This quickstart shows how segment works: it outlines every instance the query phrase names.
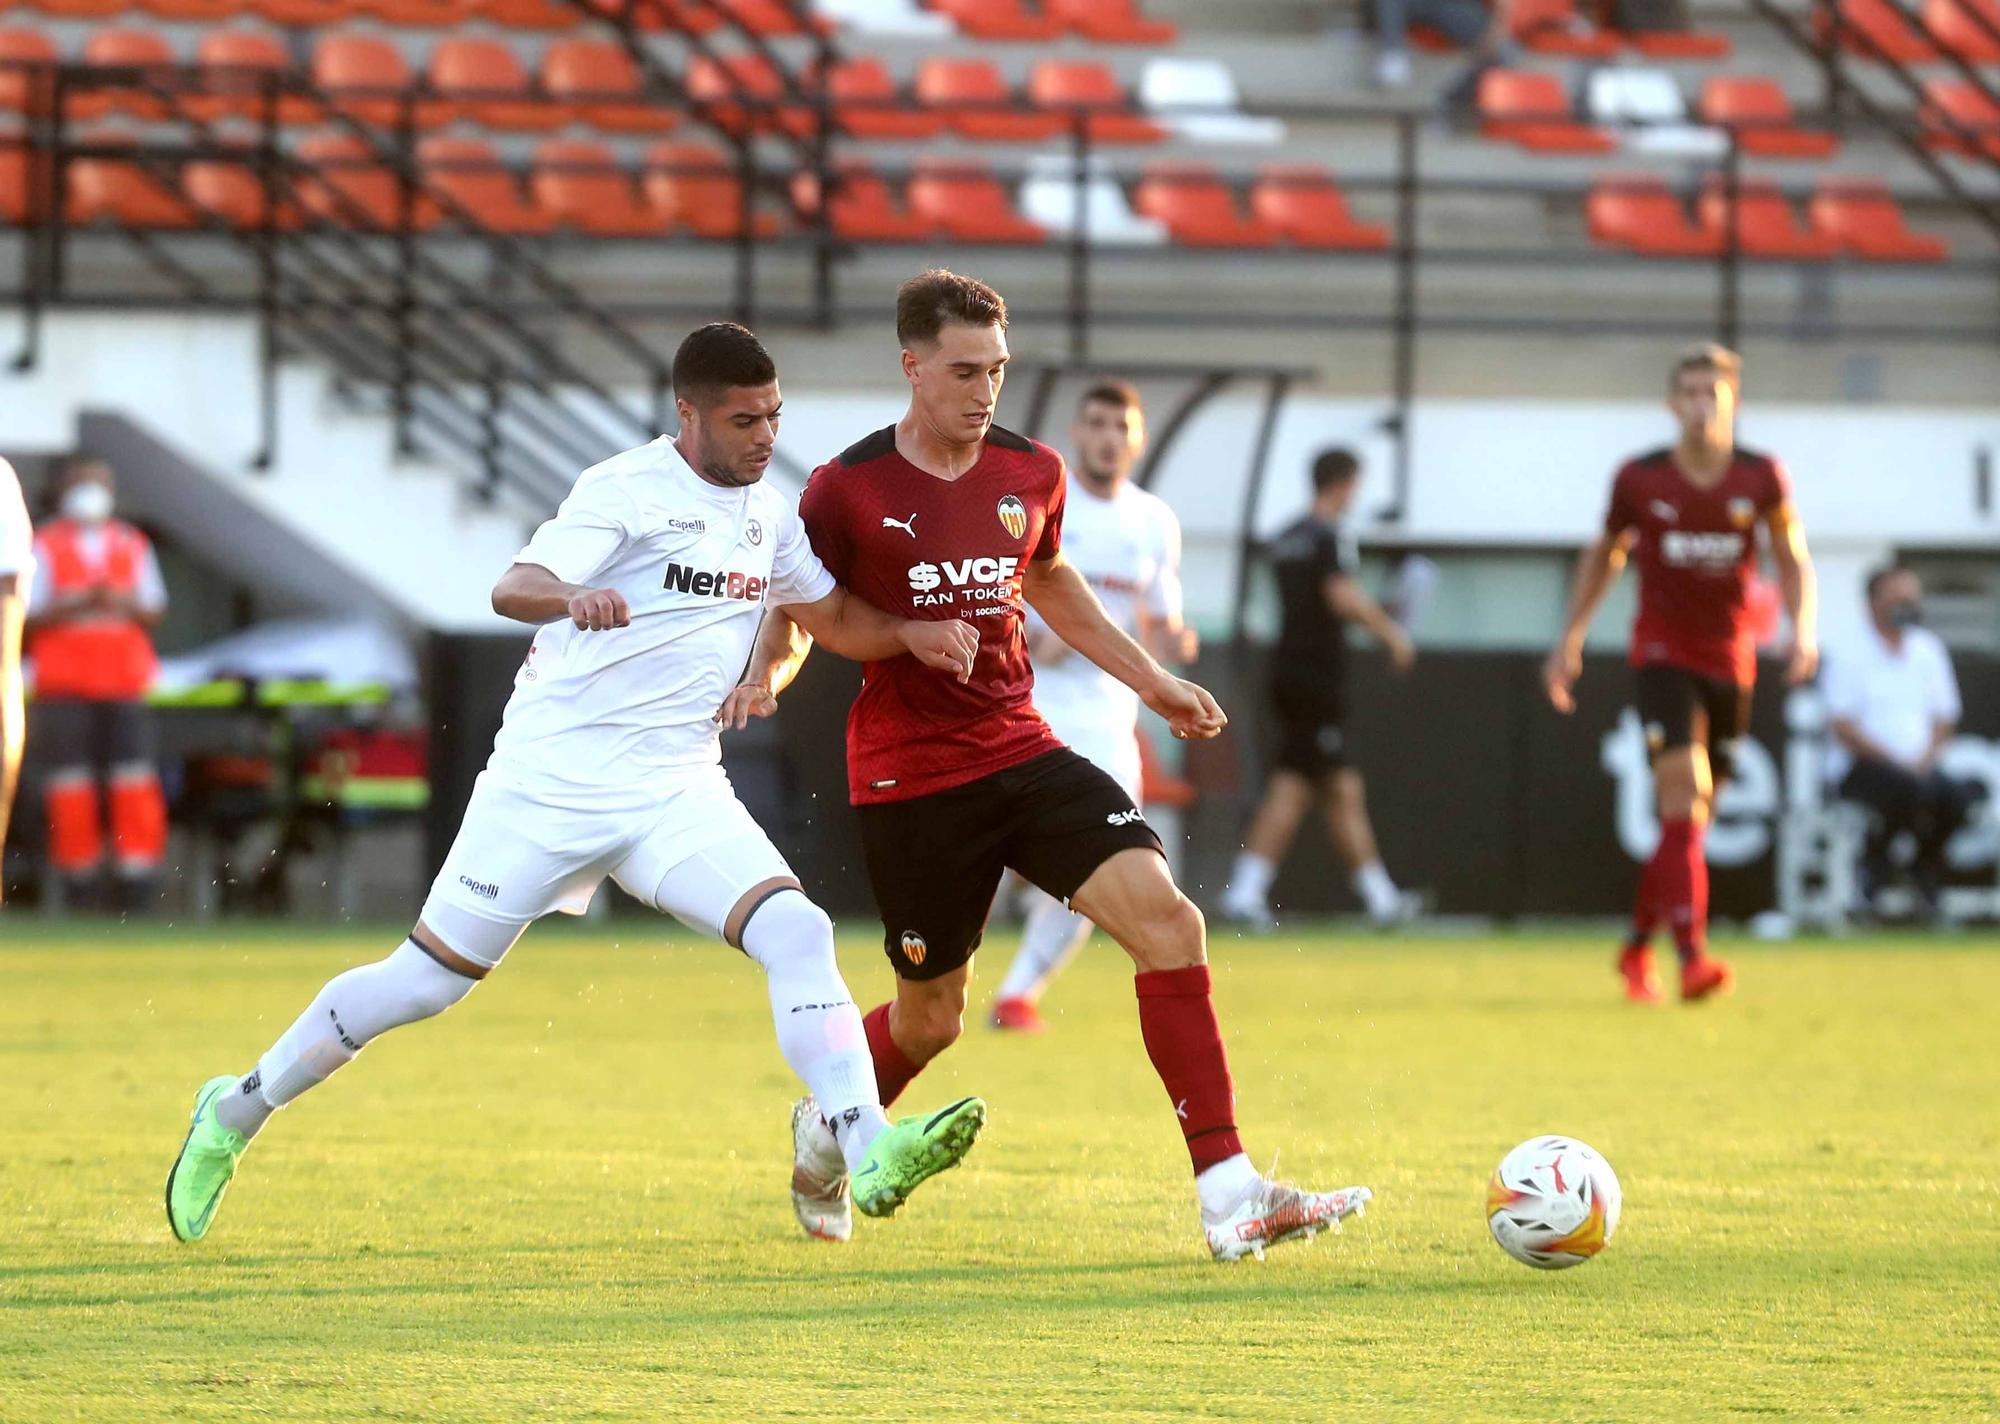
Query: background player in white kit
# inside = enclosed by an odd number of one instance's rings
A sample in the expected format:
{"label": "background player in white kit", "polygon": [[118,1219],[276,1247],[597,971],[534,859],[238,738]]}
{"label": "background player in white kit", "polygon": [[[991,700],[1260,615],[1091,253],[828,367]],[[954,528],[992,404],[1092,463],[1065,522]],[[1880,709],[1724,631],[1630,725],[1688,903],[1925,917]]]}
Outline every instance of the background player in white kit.
{"label": "background player in white kit", "polygon": [[[1063,526],[1064,557],[1084,575],[1112,621],[1162,663],[1190,662],[1198,651],[1194,631],[1182,624],[1181,533],[1177,518],[1164,501],[1131,483],[1130,475],[1145,446],[1143,408],[1137,390],[1122,381],[1095,382],[1082,394],[1072,432],[1074,460]],[[1137,805],[1142,803],[1137,694],[1072,650],[1029,609],[1029,648],[1034,670],[1034,704],[1061,741],[1115,778]],[[1036,1032],[1046,1028],[1037,1004],[1050,979],[1090,938],[1090,921],[1041,890],[1030,887],[1022,944],[996,995],[991,1021],[995,1028]]]}
{"label": "background player in white kit", "polygon": [[[716,323],[684,341],[672,368],[681,431],[586,469],[555,518],[543,524],[493,591],[496,612],[541,626],[518,675],[493,752],[413,933],[388,959],[338,975],[248,1074],[213,1077],[198,1091],[191,1129],[166,1185],[169,1225],[182,1241],[203,1237],[244,1148],[275,1110],[325,1079],[383,1031],[441,1013],[486,976],[532,921],[550,912],[581,913],[607,874],[635,897],[737,947],[765,968],[781,1050],[811,1091],[850,1164],[854,1203],[871,1215],[889,1215],[919,1182],[963,1157],[984,1119],[984,1104],[969,1097],[932,1116],[886,1124],[861,1019],[835,963],[832,927],[736,797],[719,760],[718,729],[768,603],[846,656],[876,660],[908,653],[964,681],[978,645],[969,623],[898,620],[845,593],[813,554],[791,501],[761,481],[772,454],[781,402],[772,360],[744,327]],[[844,1237],[851,1219],[844,1199],[806,1229]]]}

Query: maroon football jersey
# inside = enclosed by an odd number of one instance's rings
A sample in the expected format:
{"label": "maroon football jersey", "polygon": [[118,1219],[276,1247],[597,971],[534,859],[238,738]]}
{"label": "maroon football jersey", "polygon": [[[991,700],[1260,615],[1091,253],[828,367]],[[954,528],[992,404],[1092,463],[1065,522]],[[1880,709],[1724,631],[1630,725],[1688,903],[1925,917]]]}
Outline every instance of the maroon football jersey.
{"label": "maroon football jersey", "polygon": [[1749,686],[1755,679],[1756,643],[1749,596],[1758,561],[1757,527],[1767,515],[1790,499],[1789,477],[1774,458],[1738,448],[1721,480],[1706,489],[1688,480],[1665,448],[1628,461],[1615,476],[1605,526],[1609,534],[1636,533],[1632,555],[1639,577],[1639,601],[1630,651],[1632,665],[1668,664],[1720,680]]}
{"label": "maroon football jersey", "polygon": [[971,619],[981,641],[971,676],[965,685],[907,655],[865,665],[863,687],[851,709],[847,732],[850,794],[855,804],[902,800],[941,791],[1005,769],[1061,745],[1032,705],[1032,679],[1023,627],[1022,579],[1027,560],[1052,558],[1058,553],[1066,484],[1063,461],[1055,450],[997,427],[990,427],[979,462],[954,481],[919,470],[896,451],[894,426],[868,436],[814,472],[800,501],[800,513],[815,552],[843,586],[880,609],[909,619]]}

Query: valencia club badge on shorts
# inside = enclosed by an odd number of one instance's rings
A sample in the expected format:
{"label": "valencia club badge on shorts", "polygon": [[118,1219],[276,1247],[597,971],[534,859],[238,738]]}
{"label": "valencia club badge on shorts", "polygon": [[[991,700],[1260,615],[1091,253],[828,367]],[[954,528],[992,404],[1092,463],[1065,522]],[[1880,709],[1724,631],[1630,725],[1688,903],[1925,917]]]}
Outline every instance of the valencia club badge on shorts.
{"label": "valencia club badge on shorts", "polygon": [[1027,526],[1027,513],[1023,503],[1016,495],[1010,494],[999,499],[997,507],[998,520],[1011,538],[1019,539],[1024,536]]}

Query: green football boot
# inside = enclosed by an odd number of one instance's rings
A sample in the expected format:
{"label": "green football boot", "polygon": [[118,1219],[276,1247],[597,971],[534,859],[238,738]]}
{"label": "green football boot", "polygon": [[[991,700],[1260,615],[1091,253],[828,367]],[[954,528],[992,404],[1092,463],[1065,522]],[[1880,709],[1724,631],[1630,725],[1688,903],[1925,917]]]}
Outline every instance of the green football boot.
{"label": "green football boot", "polygon": [[967,1097],[928,1116],[907,1116],[879,1133],[869,1145],[862,1163],[851,1176],[852,1204],[864,1214],[873,1217],[891,1217],[919,1185],[936,1174],[957,1166],[970,1150],[986,1119],[986,1103],[977,1097]]}
{"label": "green football boot", "polygon": [[215,1116],[215,1103],[223,1094],[236,1088],[239,1078],[224,1074],[206,1081],[197,1092],[189,1131],[166,1183],[166,1209],[173,1236],[182,1241],[196,1241],[205,1235],[248,1141],[239,1133],[222,1125]]}

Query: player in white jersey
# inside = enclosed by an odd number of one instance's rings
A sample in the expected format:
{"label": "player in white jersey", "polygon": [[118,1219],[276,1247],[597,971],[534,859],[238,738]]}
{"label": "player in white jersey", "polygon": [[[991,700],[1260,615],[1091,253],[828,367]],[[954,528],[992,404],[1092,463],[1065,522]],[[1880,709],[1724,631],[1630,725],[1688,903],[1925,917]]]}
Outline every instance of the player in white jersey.
{"label": "player in white jersey", "polygon": [[[1182,623],[1180,523],[1164,501],[1133,484],[1129,477],[1145,446],[1142,405],[1135,389],[1122,381],[1098,381],[1082,393],[1072,431],[1074,461],[1063,525],[1063,554],[1085,577],[1112,621],[1162,662],[1185,662],[1196,656],[1196,635]],[[1061,741],[1113,776],[1137,804],[1142,800],[1137,698],[1129,688],[1065,645],[1030,609],[1028,621],[1036,706]],[[1091,922],[1045,893],[1031,888],[1021,947],[999,988],[990,1019],[995,1028],[1035,1032],[1046,1028],[1037,1004],[1048,983],[1090,937]]]}
{"label": "player in white jersey", "polygon": [[[33,535],[16,471],[6,460],[0,460],[0,849],[4,849],[18,783],[24,744],[24,704],[21,671],[22,633],[28,592],[34,581]],[[4,880],[0,880],[0,902],[4,902]]]}
{"label": "player in white jersey", "polygon": [[[859,1013],[837,970],[831,924],[736,797],[718,758],[721,724],[743,720],[731,694],[767,606],[776,606],[843,655],[876,661],[906,653],[965,681],[978,645],[970,623],[896,620],[842,590],[813,554],[791,501],[761,481],[772,454],[781,404],[774,364],[750,331],[726,322],[699,329],[682,344],[672,370],[681,431],[587,469],[554,518],[541,526],[493,591],[495,611],[540,626],[518,675],[492,755],[412,935],[387,959],[338,975],[248,1073],[211,1078],[197,1094],[191,1129],[167,1183],[168,1222],[182,1241],[203,1237],[243,1150],[273,1112],[339,1069],[381,1032],[444,1012],[495,967],[531,921],[551,912],[581,913],[607,875],[640,900],[740,949],[765,969],[781,1050],[811,1091],[850,1164],[854,1204],[870,1215],[890,1215],[917,1184],[963,1157],[984,1118],[984,1104],[969,1097],[930,1117],[886,1123]],[[814,1234],[845,1237],[852,1218],[845,1198],[804,1224]]]}

